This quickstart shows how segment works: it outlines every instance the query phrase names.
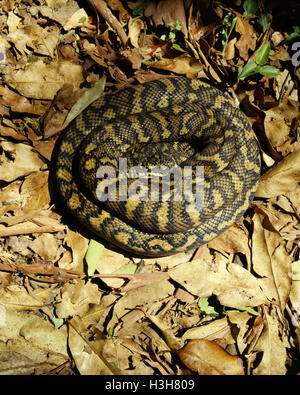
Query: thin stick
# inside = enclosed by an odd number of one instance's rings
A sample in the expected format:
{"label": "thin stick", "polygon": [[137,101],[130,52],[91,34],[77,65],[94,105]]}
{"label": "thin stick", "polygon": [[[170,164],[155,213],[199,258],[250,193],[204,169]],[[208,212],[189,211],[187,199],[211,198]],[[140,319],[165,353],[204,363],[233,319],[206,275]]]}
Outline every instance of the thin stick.
{"label": "thin stick", "polygon": [[119,37],[124,47],[125,47],[127,42],[128,38],[125,32],[120,23],[115,16],[114,16],[104,0],[89,0],[89,2],[92,6],[92,7],[96,8],[112,29],[114,29]]}

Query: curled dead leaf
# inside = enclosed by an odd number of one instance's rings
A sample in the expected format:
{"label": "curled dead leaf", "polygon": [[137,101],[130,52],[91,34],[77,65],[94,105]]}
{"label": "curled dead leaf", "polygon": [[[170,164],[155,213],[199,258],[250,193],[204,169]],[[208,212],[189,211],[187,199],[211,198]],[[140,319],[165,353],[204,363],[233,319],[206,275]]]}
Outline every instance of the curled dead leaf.
{"label": "curled dead leaf", "polygon": [[132,45],[136,48],[139,48],[139,41],[138,43],[139,37],[141,32],[144,27],[144,22],[140,19],[130,19],[128,25],[129,32],[128,35]]}
{"label": "curled dead leaf", "polygon": [[286,305],[291,285],[291,258],[286,250],[280,235],[273,227],[268,218],[261,210],[257,209],[253,217],[254,229],[252,239],[252,253],[253,269],[259,277],[258,281],[265,297],[276,302],[276,303],[281,306],[283,312]]}
{"label": "curled dead leaf", "polygon": [[239,357],[231,355],[218,345],[206,339],[196,339],[191,341],[185,346],[176,352],[181,360],[190,370],[195,371],[202,375],[244,375],[243,365],[242,361]]}
{"label": "curled dead leaf", "polygon": [[267,300],[260,288],[258,280],[249,271],[238,265],[233,263],[228,265],[225,258],[216,265],[213,265],[210,261],[198,259],[180,264],[168,271],[171,278],[194,295],[202,297],[207,297],[215,294],[222,305],[234,307],[249,306],[256,306],[266,302]]}
{"label": "curled dead leaf", "polygon": [[240,37],[236,43],[236,47],[239,51],[240,55],[244,60],[249,60],[249,56],[248,52],[250,48],[253,52],[255,50],[257,37],[255,30],[249,23],[247,19],[243,18],[239,16],[238,15],[236,24],[235,29],[239,34],[240,32]]}
{"label": "curled dead leaf", "polygon": [[269,198],[281,195],[288,192],[292,192],[296,187],[296,184],[300,182],[300,149],[287,156],[274,167],[267,172],[261,177],[255,196]]}
{"label": "curled dead leaf", "polygon": [[1,174],[0,179],[4,181],[12,181],[22,176],[25,176],[29,174],[39,170],[43,167],[44,163],[40,158],[37,152],[36,152],[28,145],[21,143],[14,144],[14,143],[7,141],[1,141],[1,148],[3,149],[4,153],[0,166],[0,172]]}
{"label": "curled dead leaf", "polygon": [[203,71],[204,67],[200,62],[193,58],[187,57],[184,54],[183,56],[179,56],[173,59],[164,58],[159,61],[154,63],[153,66],[155,68],[172,71],[174,73],[185,75],[189,78],[196,78],[207,77]]}

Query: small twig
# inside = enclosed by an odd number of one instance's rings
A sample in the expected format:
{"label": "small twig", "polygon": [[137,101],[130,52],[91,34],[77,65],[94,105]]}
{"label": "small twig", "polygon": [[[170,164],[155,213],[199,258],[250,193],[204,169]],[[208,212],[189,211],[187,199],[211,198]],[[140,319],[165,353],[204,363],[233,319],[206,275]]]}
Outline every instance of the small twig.
{"label": "small twig", "polygon": [[286,87],[288,80],[289,74],[288,72],[285,78],[281,88],[279,97],[278,102],[280,104],[282,102],[284,94],[285,94],[287,88]]}
{"label": "small twig", "polygon": [[150,273],[128,274],[97,274],[92,277],[95,278],[119,278],[124,280],[125,284],[119,288],[114,292],[127,292],[132,289],[136,288],[158,281],[164,280],[169,278],[168,273],[164,272],[156,272],[154,273]]}
{"label": "small twig", "polygon": [[53,276],[57,282],[63,281],[67,281],[71,279],[80,278],[85,276],[85,274],[77,271],[69,270],[57,267],[52,264],[35,263],[31,264],[21,263],[16,265],[12,264],[0,264],[0,271],[6,271],[15,273],[17,272],[22,273],[26,275],[42,275]]}
{"label": "small twig", "polygon": [[114,16],[104,0],[89,0],[89,2],[92,6],[92,7],[96,8],[112,29],[114,29],[119,37],[124,47],[125,47],[128,40],[128,38],[122,26],[115,16]]}

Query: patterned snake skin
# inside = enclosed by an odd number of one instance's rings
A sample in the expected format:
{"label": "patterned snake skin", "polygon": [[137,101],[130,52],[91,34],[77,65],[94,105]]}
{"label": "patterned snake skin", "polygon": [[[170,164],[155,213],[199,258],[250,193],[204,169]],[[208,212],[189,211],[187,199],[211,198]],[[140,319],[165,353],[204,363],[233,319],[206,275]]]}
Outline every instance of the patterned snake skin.
{"label": "patterned snake skin", "polygon": [[[173,77],[149,82],[104,95],[81,113],[68,127],[62,139],[56,163],[57,184],[63,201],[78,220],[100,237],[134,255],[154,257],[168,255],[186,250],[208,242],[232,225],[242,216],[252,201],[260,174],[260,161],[259,150],[252,130],[244,114],[232,104],[228,97],[217,89],[203,82],[182,77]],[[176,198],[176,182],[171,178],[169,195],[163,194],[161,177],[157,189],[159,199],[142,199],[140,194],[143,187],[150,194],[149,172],[155,166],[164,166],[181,166],[181,174],[190,175],[191,188],[182,199]],[[134,166],[142,165],[148,174],[129,174],[128,188],[136,188],[135,182],[139,182],[136,193],[124,199],[124,191],[121,187],[122,178],[119,172],[120,159],[127,160],[127,173]],[[103,166],[115,169],[115,178],[106,177],[98,173]],[[117,192],[114,199],[104,200],[108,190]],[[197,173],[195,169],[204,169],[204,173]]]}

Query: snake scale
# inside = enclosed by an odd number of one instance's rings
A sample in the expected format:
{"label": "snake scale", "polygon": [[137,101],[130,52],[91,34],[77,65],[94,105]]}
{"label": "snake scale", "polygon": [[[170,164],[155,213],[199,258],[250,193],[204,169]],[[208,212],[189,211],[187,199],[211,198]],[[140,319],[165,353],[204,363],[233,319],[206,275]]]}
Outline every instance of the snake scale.
{"label": "snake scale", "polygon": [[[90,105],[70,124],[62,137],[56,163],[56,176],[58,188],[65,205],[79,221],[103,239],[134,255],[153,257],[163,256],[187,250],[210,241],[236,222],[244,213],[252,201],[260,174],[260,160],[259,149],[252,130],[245,115],[233,105],[228,96],[212,86],[199,80],[182,77],[170,77],[124,88],[116,92],[105,94]],[[160,201],[127,198],[120,200],[121,188],[115,201],[103,201],[96,192],[102,181],[97,172],[100,167],[107,166],[116,169],[116,180],[109,178],[105,185],[109,187],[113,180],[117,188],[121,183],[117,170],[122,158],[128,160],[128,166],[133,168],[141,163],[143,167],[167,164],[168,168],[175,166],[188,169],[192,178],[190,196],[186,195],[184,199],[175,199],[175,180],[171,178],[169,199],[161,192],[161,179],[158,183]],[[188,206],[198,200],[194,190],[202,179],[202,195],[201,206]],[[202,177],[195,178],[196,166],[203,169]],[[150,184],[148,180],[139,184],[146,187]],[[137,187],[135,197],[142,191]],[[130,181],[138,179],[138,173]]]}

